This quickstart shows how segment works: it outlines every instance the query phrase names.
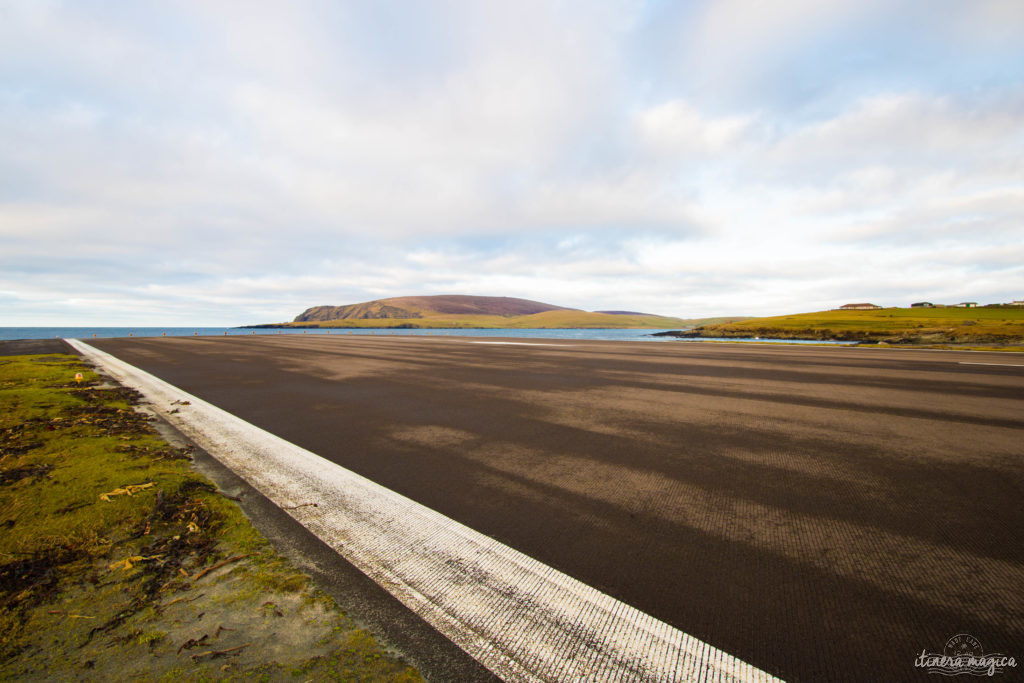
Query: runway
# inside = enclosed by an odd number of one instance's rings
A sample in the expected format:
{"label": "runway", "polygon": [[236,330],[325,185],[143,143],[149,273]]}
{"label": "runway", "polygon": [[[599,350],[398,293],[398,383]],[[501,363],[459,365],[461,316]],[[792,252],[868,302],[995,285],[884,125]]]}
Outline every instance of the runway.
{"label": "runway", "polygon": [[689,343],[561,342],[501,345],[451,337],[294,336],[101,340],[93,345],[251,422],[519,550],[710,644],[787,680],[905,679],[917,675],[913,660],[924,650],[938,653],[953,634],[970,633],[989,651],[1024,657],[1024,597],[1023,505],[1024,370],[1019,355],[842,348],[801,348]]}

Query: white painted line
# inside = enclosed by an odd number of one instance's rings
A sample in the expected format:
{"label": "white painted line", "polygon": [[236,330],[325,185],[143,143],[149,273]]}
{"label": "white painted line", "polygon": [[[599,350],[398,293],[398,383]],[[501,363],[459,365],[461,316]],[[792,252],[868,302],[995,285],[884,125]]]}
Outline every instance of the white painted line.
{"label": "white painted line", "polygon": [[574,346],[574,344],[561,344],[547,343],[525,342],[494,341],[493,341],[470,341],[466,343],[479,344],[504,345],[538,346]]}
{"label": "white painted line", "polygon": [[959,362],[959,364],[972,365],[998,366],[1011,367],[1024,367],[1024,364],[997,363],[975,362]]}
{"label": "white painted line", "polygon": [[124,385],[137,389],[153,404],[154,410],[282,509],[314,501],[319,505],[289,509],[287,513],[495,674],[507,681],[778,681],[774,677],[519,552],[319,456],[275,436],[79,340],[68,340],[74,348]]}

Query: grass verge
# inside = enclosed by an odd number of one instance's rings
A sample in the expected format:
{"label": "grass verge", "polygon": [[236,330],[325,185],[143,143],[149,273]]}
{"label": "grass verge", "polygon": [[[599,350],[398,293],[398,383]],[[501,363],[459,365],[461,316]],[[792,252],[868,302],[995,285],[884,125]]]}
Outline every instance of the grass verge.
{"label": "grass verge", "polygon": [[190,450],[173,447],[156,434],[147,416],[133,409],[138,397],[132,390],[107,385],[74,355],[0,356],[0,679],[44,677],[53,680],[236,680],[297,680],[419,681],[419,675],[352,622],[330,597],[318,591],[255,531],[238,507],[190,467]]}

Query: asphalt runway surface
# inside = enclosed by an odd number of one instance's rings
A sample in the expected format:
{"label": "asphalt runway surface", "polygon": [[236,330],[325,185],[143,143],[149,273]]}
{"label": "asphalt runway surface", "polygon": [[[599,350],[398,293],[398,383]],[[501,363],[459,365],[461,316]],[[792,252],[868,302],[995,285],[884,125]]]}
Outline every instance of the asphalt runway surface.
{"label": "asphalt runway surface", "polygon": [[0,340],[0,356],[29,355],[51,354],[74,353],[70,346],[60,339],[24,339],[20,340]]}
{"label": "asphalt runway surface", "polygon": [[976,637],[986,652],[1024,657],[1024,355],[728,344],[507,340],[417,336],[278,336],[89,340],[96,346],[269,431],[441,512],[779,677],[794,681],[933,679],[913,663],[924,651],[941,653],[950,637],[964,632]]}

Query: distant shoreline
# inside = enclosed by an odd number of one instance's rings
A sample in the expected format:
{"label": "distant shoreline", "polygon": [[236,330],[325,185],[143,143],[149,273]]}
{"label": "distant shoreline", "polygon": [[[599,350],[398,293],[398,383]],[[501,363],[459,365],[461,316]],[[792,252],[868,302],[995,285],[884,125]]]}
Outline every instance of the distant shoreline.
{"label": "distant shoreline", "polygon": [[374,335],[381,336],[445,336],[539,338],[590,340],[663,342],[672,341],[667,338],[650,336],[652,332],[666,331],[668,327],[654,328],[458,328],[314,327],[299,328],[291,326],[177,327],[136,326],[98,327],[0,327],[0,341],[29,340],[52,340],[64,338],[77,338],[87,341],[91,339],[128,338],[194,337],[207,338],[233,336],[321,335],[348,336]]}
{"label": "distant shoreline", "polygon": [[657,330],[657,328],[630,326],[603,327],[581,326],[538,327],[531,328],[513,327],[501,327],[478,325],[449,325],[404,323],[392,325],[368,326],[364,325],[340,325],[313,323],[289,323],[261,324],[240,326],[233,329],[301,329],[344,330],[480,330],[505,330],[509,331],[532,330]]}

